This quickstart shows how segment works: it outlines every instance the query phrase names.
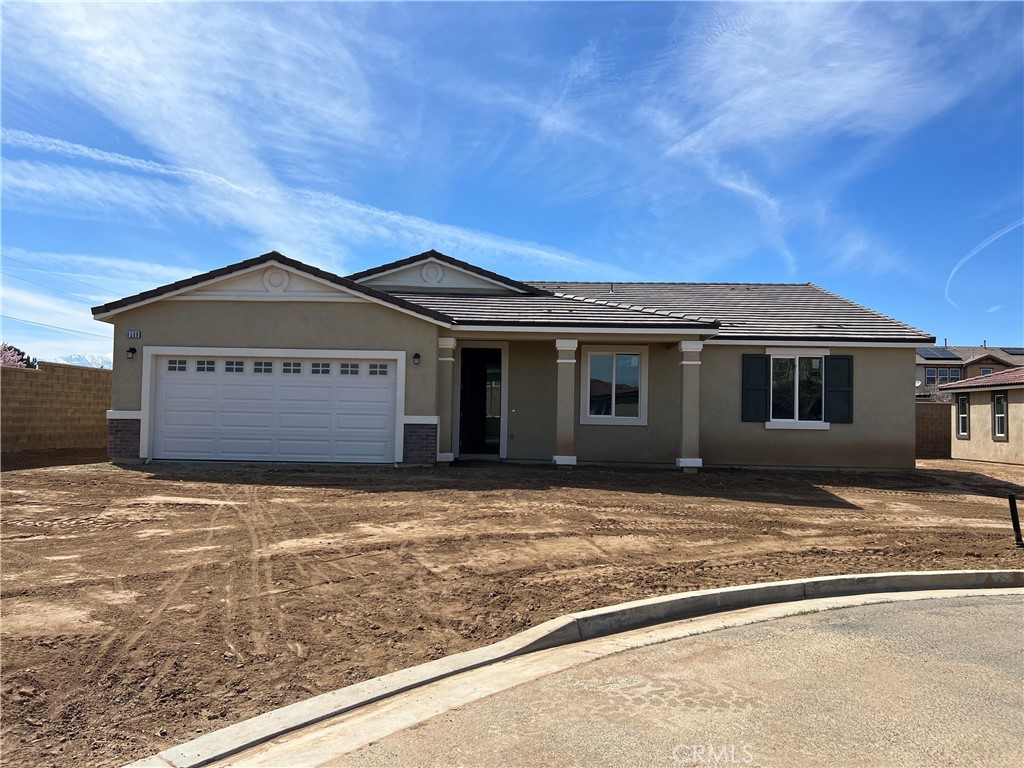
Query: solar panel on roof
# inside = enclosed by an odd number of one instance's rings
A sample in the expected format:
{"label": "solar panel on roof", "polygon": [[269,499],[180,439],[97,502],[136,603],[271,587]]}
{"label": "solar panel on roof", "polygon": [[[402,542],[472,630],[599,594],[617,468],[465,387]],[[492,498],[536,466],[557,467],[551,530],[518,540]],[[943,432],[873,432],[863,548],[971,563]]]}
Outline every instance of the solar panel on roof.
{"label": "solar panel on roof", "polygon": [[1005,347],[1000,349],[1004,352],[1011,355],[1024,355],[1024,347]]}
{"label": "solar panel on roof", "polygon": [[917,348],[917,354],[923,358],[931,360],[960,360],[961,358],[950,350],[945,348],[931,347],[926,347],[922,348]]}

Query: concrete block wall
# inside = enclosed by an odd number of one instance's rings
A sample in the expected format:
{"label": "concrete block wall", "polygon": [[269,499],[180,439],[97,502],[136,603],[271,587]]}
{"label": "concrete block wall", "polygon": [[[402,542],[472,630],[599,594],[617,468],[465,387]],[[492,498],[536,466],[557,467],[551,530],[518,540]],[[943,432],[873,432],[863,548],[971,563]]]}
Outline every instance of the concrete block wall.
{"label": "concrete block wall", "polygon": [[38,450],[104,449],[107,445],[106,411],[111,407],[111,370],[54,363],[41,362],[38,369],[0,367],[0,451],[4,454]]}
{"label": "concrete block wall", "polygon": [[916,402],[916,457],[920,459],[937,458],[950,458],[952,433],[951,411],[952,405],[947,402]]}

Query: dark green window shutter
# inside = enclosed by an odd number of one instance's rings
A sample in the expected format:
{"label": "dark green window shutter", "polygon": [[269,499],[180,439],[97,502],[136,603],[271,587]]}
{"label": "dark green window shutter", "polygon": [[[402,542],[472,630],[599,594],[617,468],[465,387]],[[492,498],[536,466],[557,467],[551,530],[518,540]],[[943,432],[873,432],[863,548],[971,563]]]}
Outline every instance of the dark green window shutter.
{"label": "dark green window shutter", "polygon": [[769,420],[770,366],[770,361],[768,355],[743,354],[742,359],[742,402],[741,417],[743,422],[765,422]]}
{"label": "dark green window shutter", "polygon": [[852,423],[853,411],[853,357],[848,355],[830,355],[825,358],[825,383],[826,387],[825,404],[825,421],[833,423]]}

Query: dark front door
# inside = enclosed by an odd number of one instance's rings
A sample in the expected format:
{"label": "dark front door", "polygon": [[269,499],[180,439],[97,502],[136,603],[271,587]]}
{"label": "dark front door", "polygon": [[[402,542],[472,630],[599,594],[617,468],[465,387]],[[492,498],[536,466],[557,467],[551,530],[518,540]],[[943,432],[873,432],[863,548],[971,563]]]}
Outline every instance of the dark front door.
{"label": "dark front door", "polygon": [[460,429],[459,439],[460,453],[474,455],[499,455],[501,423],[501,350],[486,348],[463,348],[461,352]]}

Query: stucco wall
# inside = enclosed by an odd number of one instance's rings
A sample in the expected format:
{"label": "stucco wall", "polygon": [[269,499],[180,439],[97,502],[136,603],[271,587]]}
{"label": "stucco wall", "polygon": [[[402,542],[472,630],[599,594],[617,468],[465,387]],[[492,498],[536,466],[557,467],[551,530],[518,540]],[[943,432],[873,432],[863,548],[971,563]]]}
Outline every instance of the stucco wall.
{"label": "stucco wall", "polygon": [[[113,410],[138,410],[141,406],[142,353],[144,345],[155,346],[296,348],[303,349],[404,350],[408,352],[406,372],[406,415],[435,415],[437,327],[428,322],[385,307],[370,303],[206,301],[161,301],[124,312],[117,316],[114,347]],[[126,339],[128,329],[142,331],[142,339]],[[127,347],[135,347],[139,352],[133,360],[126,360]],[[412,365],[412,354],[418,352],[422,355],[421,365]]]}
{"label": "stucco wall", "polygon": [[[1005,390],[1008,397],[1008,441],[997,441],[992,439],[992,392],[970,392],[969,424],[970,438],[965,440],[956,436],[956,407],[950,407],[950,420],[952,436],[951,447],[952,458],[988,461],[1024,465],[1024,389]],[[964,392],[952,392],[954,400]]]}
{"label": "stucco wall", "polygon": [[0,367],[0,441],[3,453],[40,450],[104,449],[107,444],[106,411],[109,407],[111,395],[111,370],[43,362],[38,369]]}
{"label": "stucco wall", "polygon": [[[675,347],[667,348],[667,344],[638,345],[648,347],[649,409],[647,426],[580,425],[580,372],[582,346],[596,342],[581,341],[574,368],[574,409],[573,413],[575,453],[579,462],[625,462],[673,464],[678,453],[679,398],[680,375],[679,354]],[[553,340],[538,342],[512,342],[509,346],[509,430],[508,455],[509,459],[550,461],[555,452],[556,389],[557,375],[556,350]]]}
{"label": "stucco wall", "polygon": [[762,423],[741,422],[741,357],[743,353],[764,354],[765,346],[709,346],[701,353],[701,456],[705,465],[826,466],[835,467],[913,467],[915,462],[914,349],[834,348],[833,354],[851,354],[854,358],[853,423],[832,425],[828,431],[767,430]]}

